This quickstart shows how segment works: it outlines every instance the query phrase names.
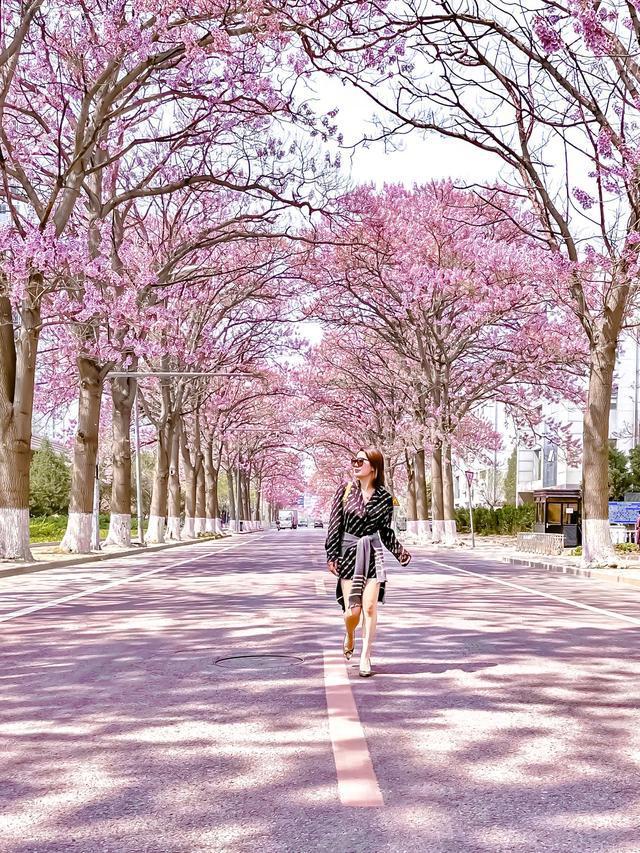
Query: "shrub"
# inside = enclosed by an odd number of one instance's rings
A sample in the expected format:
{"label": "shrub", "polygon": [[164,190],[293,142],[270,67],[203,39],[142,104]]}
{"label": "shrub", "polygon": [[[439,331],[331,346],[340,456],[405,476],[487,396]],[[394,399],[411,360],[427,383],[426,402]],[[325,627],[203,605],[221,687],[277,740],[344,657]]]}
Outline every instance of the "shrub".
{"label": "shrub", "polygon": [[621,553],[638,553],[638,548],[636,544],[629,542],[623,543],[617,543],[614,547],[616,552]]}
{"label": "shrub", "polygon": [[52,449],[48,441],[44,440],[40,449],[33,454],[30,471],[30,510],[32,515],[41,516],[54,515],[58,513],[66,513],[68,509],[71,477],[69,465],[64,457]]}
{"label": "shrub", "polygon": [[[520,532],[532,530],[535,517],[535,504],[524,504],[518,507],[508,504],[502,507],[495,509],[484,507],[475,507],[473,511],[474,529],[480,535],[514,535]],[[467,508],[458,508],[456,512],[456,521],[458,530],[463,533],[470,533],[469,512]]]}

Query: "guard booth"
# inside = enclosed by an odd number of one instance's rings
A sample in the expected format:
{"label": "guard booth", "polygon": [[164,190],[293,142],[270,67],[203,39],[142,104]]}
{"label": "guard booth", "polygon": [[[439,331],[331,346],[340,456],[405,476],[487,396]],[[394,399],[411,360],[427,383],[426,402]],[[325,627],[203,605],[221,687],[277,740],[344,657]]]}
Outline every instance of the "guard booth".
{"label": "guard booth", "polygon": [[575,547],[581,544],[581,516],[582,512],[581,499],[581,491],[579,487],[572,488],[547,488],[534,491],[534,498],[536,510],[536,518],[533,532],[542,533],[564,534],[564,547]]}

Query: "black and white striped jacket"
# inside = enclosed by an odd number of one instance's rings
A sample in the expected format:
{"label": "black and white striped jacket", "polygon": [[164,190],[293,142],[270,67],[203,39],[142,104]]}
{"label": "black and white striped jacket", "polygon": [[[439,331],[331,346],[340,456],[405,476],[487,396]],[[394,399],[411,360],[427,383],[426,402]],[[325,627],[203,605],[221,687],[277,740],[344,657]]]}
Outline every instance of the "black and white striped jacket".
{"label": "black and white striped jacket", "polygon": [[[344,501],[346,486],[342,486],[337,490],[332,503],[328,530],[325,546],[328,561],[337,561],[339,576],[346,579],[353,577],[356,557],[356,545],[348,548],[341,554],[343,533],[347,532],[359,537],[370,535],[378,532],[383,544],[399,562],[406,552],[397,539],[391,525],[393,513],[393,500],[391,494],[382,487],[378,487],[365,505],[359,481],[355,481]],[[376,576],[376,562],[383,559],[382,552],[372,548],[368,577]],[[378,577],[382,574],[378,568]]]}

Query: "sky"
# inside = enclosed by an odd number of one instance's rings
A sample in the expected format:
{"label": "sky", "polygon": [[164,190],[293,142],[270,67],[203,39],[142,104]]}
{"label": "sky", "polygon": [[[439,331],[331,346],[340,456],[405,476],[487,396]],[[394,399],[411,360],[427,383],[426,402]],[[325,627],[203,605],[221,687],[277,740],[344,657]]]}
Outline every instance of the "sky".
{"label": "sky", "polygon": [[[500,163],[496,158],[465,143],[431,134],[426,137],[417,130],[394,140],[394,146],[400,150],[385,151],[384,143],[376,143],[367,148],[361,146],[343,155],[343,167],[355,183],[372,182],[381,187],[386,182],[397,182],[409,186],[434,179],[452,178],[461,182],[490,181],[497,179]],[[313,82],[316,90],[315,107],[320,111],[334,107],[339,109],[337,121],[348,145],[372,128],[373,104],[366,96],[348,84],[344,86],[340,81],[324,77]]]}
{"label": "sky", "polygon": [[[372,183],[381,188],[385,183],[398,183],[408,186],[434,180],[451,178],[457,183],[491,182],[497,180],[501,163],[497,159],[461,141],[444,138],[432,133],[426,136],[417,130],[394,140],[394,149],[386,150],[383,142],[347,149],[342,155],[342,169],[353,184]],[[373,104],[367,97],[348,84],[344,85],[337,80],[324,77],[314,80],[314,106],[318,112],[328,111],[335,107],[340,109],[336,120],[344,135],[346,144],[350,145],[372,128]],[[313,344],[317,344],[322,338],[321,325],[308,321],[300,324],[300,332]]]}

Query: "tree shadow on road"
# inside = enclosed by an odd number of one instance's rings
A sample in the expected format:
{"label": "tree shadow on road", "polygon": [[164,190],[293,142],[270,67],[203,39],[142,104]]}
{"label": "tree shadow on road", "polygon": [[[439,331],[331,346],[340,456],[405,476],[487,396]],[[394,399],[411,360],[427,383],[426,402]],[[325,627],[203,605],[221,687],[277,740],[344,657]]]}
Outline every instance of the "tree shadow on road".
{"label": "tree shadow on road", "polygon": [[[382,611],[377,676],[363,680],[350,668],[354,694],[386,805],[383,809],[348,809],[339,804],[324,696],[322,653],[341,644],[340,617],[331,596],[316,595],[312,569],[290,573],[271,567],[259,551],[245,554],[240,564],[198,565],[166,573],[4,625],[0,730],[3,742],[0,817],[6,853],[68,853],[98,851],[344,851],[637,851],[640,792],[635,651],[640,631],[542,600],[527,601],[520,592],[418,569],[390,586],[389,602]],[[250,652],[301,656],[303,665],[230,668],[217,665],[217,658]],[[297,543],[291,538],[271,546],[295,565]]]}

